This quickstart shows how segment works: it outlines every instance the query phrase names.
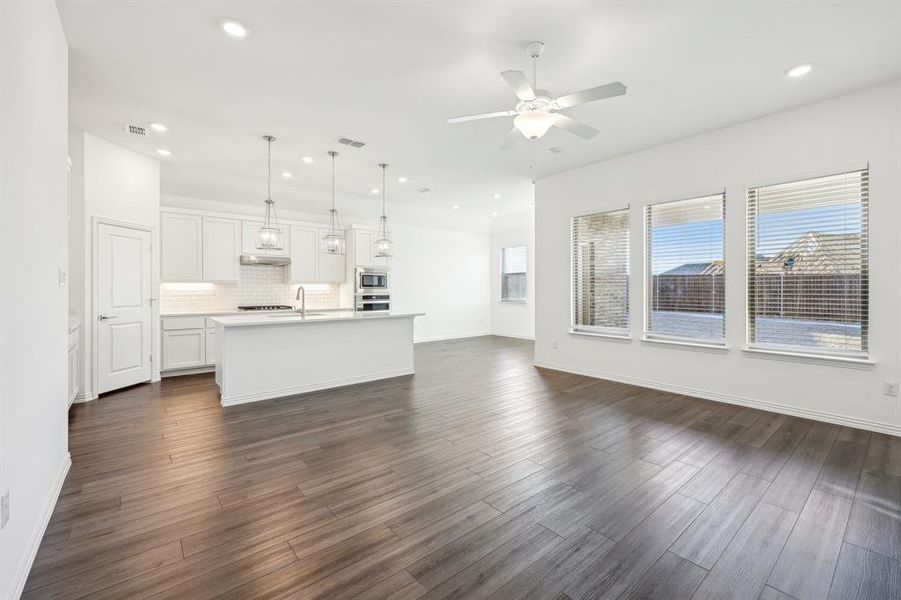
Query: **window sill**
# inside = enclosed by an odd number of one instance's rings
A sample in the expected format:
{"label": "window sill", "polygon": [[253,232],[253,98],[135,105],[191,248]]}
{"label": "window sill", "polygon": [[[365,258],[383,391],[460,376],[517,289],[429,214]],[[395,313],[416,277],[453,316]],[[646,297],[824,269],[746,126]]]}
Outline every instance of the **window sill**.
{"label": "window sill", "polygon": [[628,335],[609,333],[585,331],[574,329],[570,329],[568,333],[571,335],[584,336],[588,337],[601,338],[625,342],[631,342],[632,338]]}
{"label": "window sill", "polygon": [[650,337],[646,335],[640,340],[644,343],[665,345],[666,346],[676,346],[693,350],[720,353],[726,353],[730,350],[729,346],[724,343],[720,344],[714,343],[700,342]]}
{"label": "window sill", "polygon": [[527,304],[527,300],[499,300],[498,303],[500,304],[504,304],[523,305]]}
{"label": "window sill", "polygon": [[829,365],[848,368],[869,369],[876,364],[871,358],[862,358],[833,355],[824,355],[812,353],[805,353],[782,350],[753,347],[746,347],[742,350],[748,357],[774,360],[812,364]]}

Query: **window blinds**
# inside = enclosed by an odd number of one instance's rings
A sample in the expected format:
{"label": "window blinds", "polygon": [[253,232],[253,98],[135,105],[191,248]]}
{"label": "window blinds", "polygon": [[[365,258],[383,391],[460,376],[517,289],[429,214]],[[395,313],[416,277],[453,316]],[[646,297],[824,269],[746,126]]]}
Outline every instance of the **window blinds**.
{"label": "window blinds", "polygon": [[526,271],[527,263],[527,247],[507,247],[501,250],[501,300],[512,302],[525,302],[527,294],[527,275]]}
{"label": "window blinds", "polygon": [[720,343],[724,341],[725,325],[724,279],[725,275],[724,248],[724,193],[713,195],[646,206],[646,242],[647,294],[646,333],[648,337],[660,337]]}
{"label": "window blinds", "polygon": [[572,281],[573,303],[572,324],[574,330],[599,332],[620,335],[629,335],[629,209],[572,217]]}
{"label": "window blinds", "polygon": [[830,176],[748,189],[748,335],[750,345],[811,352],[866,355],[868,350],[868,168]]}

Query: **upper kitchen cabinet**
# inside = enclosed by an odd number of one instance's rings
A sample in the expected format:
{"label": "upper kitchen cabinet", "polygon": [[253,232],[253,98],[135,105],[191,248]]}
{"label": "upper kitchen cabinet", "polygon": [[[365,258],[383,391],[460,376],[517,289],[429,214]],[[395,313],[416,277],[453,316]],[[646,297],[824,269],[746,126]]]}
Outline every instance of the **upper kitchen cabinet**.
{"label": "upper kitchen cabinet", "polygon": [[345,283],[346,279],[346,256],[343,254],[333,254],[328,252],[326,248],[326,243],[323,239],[328,232],[328,229],[318,229],[318,236],[319,258],[319,282],[326,283]]}
{"label": "upper kitchen cabinet", "polygon": [[188,282],[203,281],[203,228],[202,217],[197,215],[163,212],[161,216],[161,281]]}
{"label": "upper kitchen cabinet", "polygon": [[290,242],[289,227],[284,224],[279,225],[282,234],[283,248],[278,250],[258,249],[256,245],[259,238],[259,230],[263,225],[262,221],[252,221],[244,220],[242,223],[242,254],[259,255],[284,256],[290,256]]}
{"label": "upper kitchen cabinet", "polygon": [[290,278],[290,283],[314,283],[319,281],[319,250],[318,229],[304,226],[292,226],[289,228],[290,234],[290,247],[291,251]]}
{"label": "upper kitchen cabinet", "polygon": [[233,219],[203,216],[202,221],[202,248],[203,280],[211,282],[237,282],[240,278],[240,271],[239,260],[241,252],[241,244],[242,234],[241,221]]}
{"label": "upper kitchen cabinet", "polygon": [[390,257],[379,257],[375,256],[373,247],[376,239],[377,232],[366,229],[360,229],[355,227],[352,229],[353,233],[352,253],[355,266],[390,266]]}

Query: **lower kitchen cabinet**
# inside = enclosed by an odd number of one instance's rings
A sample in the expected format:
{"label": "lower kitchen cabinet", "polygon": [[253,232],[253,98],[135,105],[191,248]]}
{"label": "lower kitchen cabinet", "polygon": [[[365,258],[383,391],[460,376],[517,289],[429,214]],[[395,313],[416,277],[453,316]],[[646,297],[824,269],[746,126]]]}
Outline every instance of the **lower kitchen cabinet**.
{"label": "lower kitchen cabinet", "polygon": [[163,331],[162,348],[163,358],[161,371],[202,367],[206,365],[206,342],[205,329],[186,329],[178,330]]}

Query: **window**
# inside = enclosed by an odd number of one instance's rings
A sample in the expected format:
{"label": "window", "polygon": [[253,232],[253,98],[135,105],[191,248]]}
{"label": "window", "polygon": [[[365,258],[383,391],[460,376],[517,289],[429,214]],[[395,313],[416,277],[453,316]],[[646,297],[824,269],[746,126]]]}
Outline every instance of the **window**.
{"label": "window", "polygon": [[572,324],[575,331],[607,333],[615,335],[629,335],[629,208],[620,210],[576,217],[572,218],[572,269],[573,301]]}
{"label": "window", "polygon": [[868,349],[868,168],[836,175],[748,189],[748,341],[751,346],[808,352],[866,356]]}
{"label": "window", "polygon": [[518,247],[502,248],[501,253],[501,302],[525,302],[527,297],[527,247],[522,246]]}
{"label": "window", "polygon": [[646,336],[650,338],[665,338],[718,343],[725,342],[724,260],[724,205],[725,195],[721,194],[651,205],[646,208],[647,303],[646,324]]}

